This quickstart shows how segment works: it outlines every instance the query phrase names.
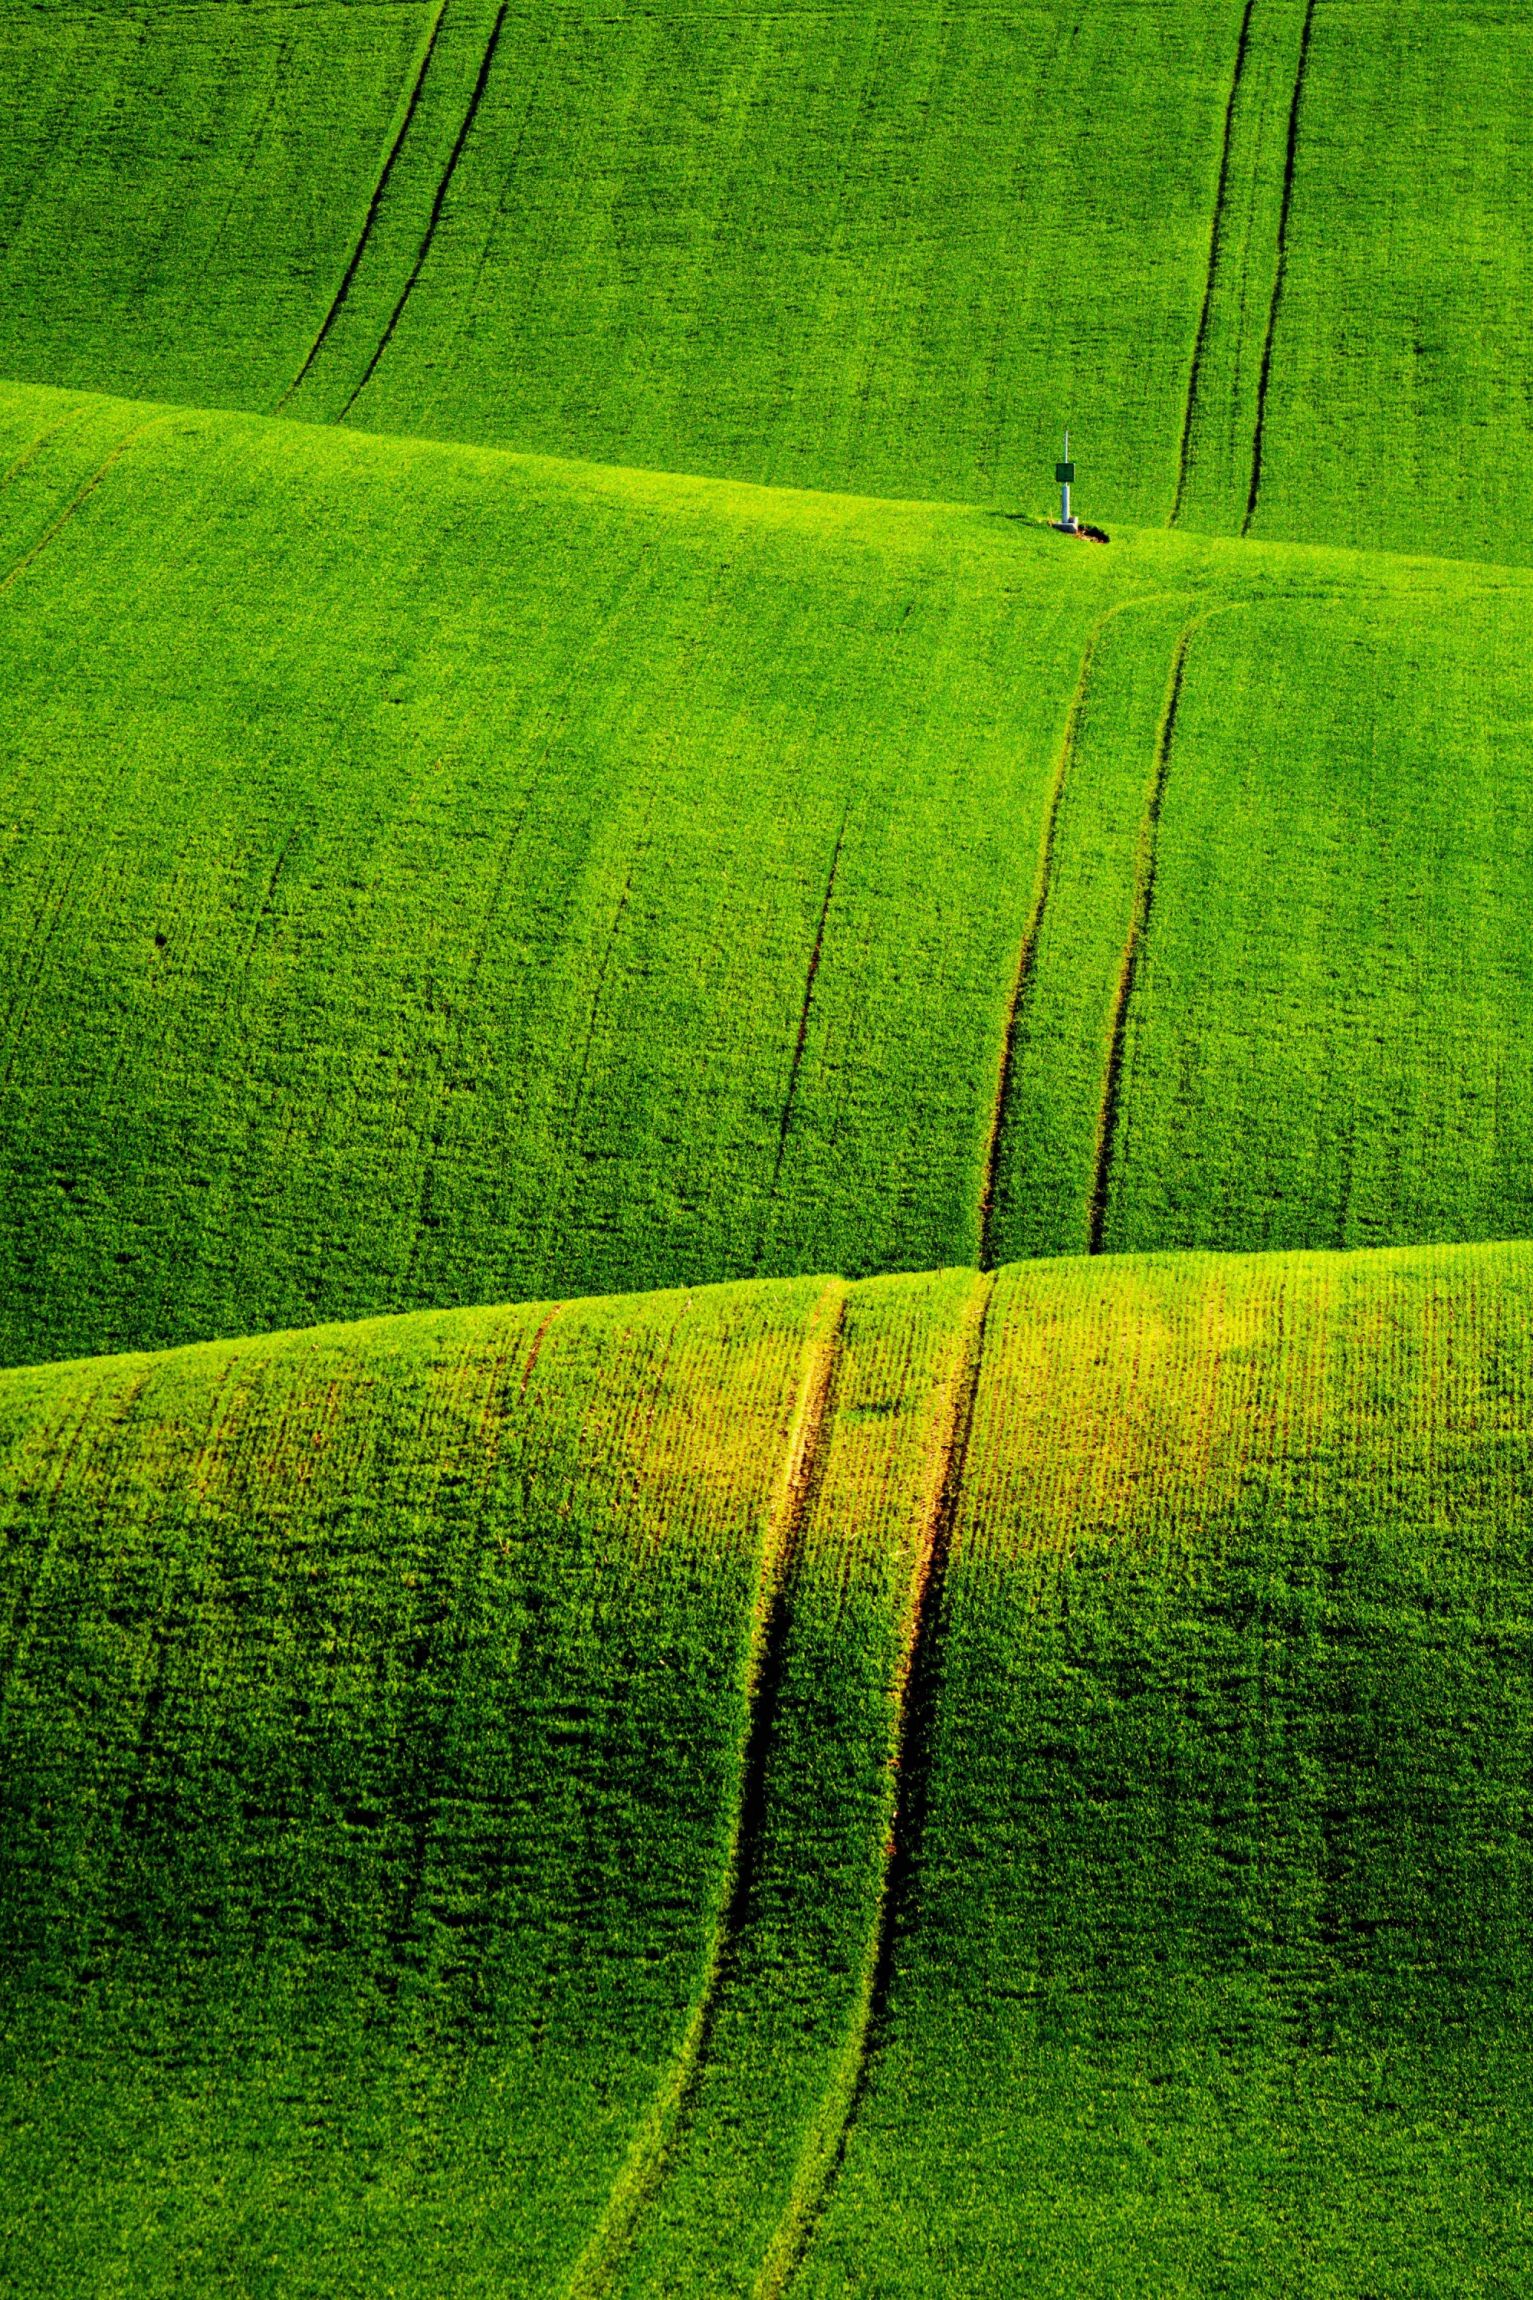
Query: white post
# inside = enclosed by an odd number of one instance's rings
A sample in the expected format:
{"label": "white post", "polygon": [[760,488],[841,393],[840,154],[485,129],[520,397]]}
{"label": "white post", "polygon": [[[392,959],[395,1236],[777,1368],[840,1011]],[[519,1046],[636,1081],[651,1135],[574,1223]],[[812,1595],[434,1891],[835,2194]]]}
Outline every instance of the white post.
{"label": "white post", "polygon": [[[1061,513],[1061,526],[1067,530],[1072,526],[1071,507],[1071,487],[1068,478],[1061,481],[1062,490]],[[1067,467],[1069,463],[1069,433],[1067,428],[1064,433],[1063,462]]]}

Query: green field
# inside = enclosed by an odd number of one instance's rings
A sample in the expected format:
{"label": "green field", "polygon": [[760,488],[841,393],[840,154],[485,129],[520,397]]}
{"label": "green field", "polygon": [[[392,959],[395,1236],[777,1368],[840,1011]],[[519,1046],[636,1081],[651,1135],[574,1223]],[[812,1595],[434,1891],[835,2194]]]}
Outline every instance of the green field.
{"label": "green field", "polygon": [[1069,420],[1101,515],[1208,530],[1527,562],[1533,518],[1528,249],[1533,218],[1533,26],[1517,0],[1028,0],[848,0],[781,10],[629,0],[599,10],[462,0],[327,0],[259,6],[2,1],[0,66],[0,375],[143,397],[256,409],[653,467],[886,495],[1047,504],[1047,460]]}
{"label": "green field", "polygon": [[[1533,515],[1533,15],[1517,0],[626,0],[0,0],[0,2293],[21,2300],[842,2300],[1509,2300],[1533,2281]],[[1062,427],[1105,550],[1050,529]]]}
{"label": "green field", "polygon": [[9,1363],[405,1309],[822,1269],[858,1275],[1089,1248],[1322,1246],[1514,1236],[1533,1229],[1533,818],[1531,578],[1507,571],[1128,531],[1105,553],[975,510],[759,490],[19,390],[0,397],[14,473],[0,496],[9,674],[0,703],[0,937],[13,977],[0,1025],[0,1333]]}
{"label": "green field", "polygon": [[1521,1246],[1332,1255],[1059,1259],[998,1274],[765,1284],[397,1320],[0,1376],[4,1455],[6,2116],[0,2131],[0,2277],[13,2292],[751,2292],[1240,2291],[1514,2292],[1533,2270],[1528,2164],[1533,1585],[1533,1254]]}

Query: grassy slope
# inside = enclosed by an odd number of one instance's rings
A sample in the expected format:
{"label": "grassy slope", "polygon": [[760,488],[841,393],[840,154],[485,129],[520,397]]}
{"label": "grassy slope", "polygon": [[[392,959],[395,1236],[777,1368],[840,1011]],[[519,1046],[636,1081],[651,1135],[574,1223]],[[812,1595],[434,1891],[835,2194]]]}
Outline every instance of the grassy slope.
{"label": "grassy slope", "polygon": [[8,626],[3,939],[14,956],[4,1125],[12,1358],[381,1308],[749,1272],[970,1258],[1009,981],[1052,749],[1104,570],[1079,558],[1061,587],[1033,538],[940,514],[701,488],[176,414],[140,437],[0,600]]}
{"label": "grassy slope", "polygon": [[59,42],[59,15],[6,4],[0,67],[37,130],[4,141],[0,195],[25,211],[0,270],[0,375],[202,403],[271,407],[299,375],[344,280],[340,311],[292,407],[329,420],[348,407],[385,335],[389,348],[352,412],[364,424],[782,482],[965,497],[1033,473],[1069,413],[1113,510],[1153,518],[1168,499],[1207,242],[1207,207],[1238,10],[1234,2],[1018,11],[835,7],[820,11],[498,9],[491,0],[449,0],[399,155],[372,208],[433,13],[430,5],[250,10],[111,8]]}
{"label": "grassy slope", "polygon": [[[1509,0],[621,12],[415,5],[25,7],[0,0],[0,371],[71,390],[0,393],[1,1356],[38,1357],[404,1306],[719,1276],[1122,1250],[1503,1236],[1531,1226],[1527,584],[1513,573],[1194,540],[1197,531],[1525,560],[1528,27]],[[3,1375],[0,2281],[22,2294],[433,2290],[1456,2294],[1528,2283],[1529,1256],[1485,1247],[1350,1259],[1064,1261],[1005,1271],[472,1312]],[[1181,527],[1086,554],[976,511],[773,493],[206,417],[149,396],[786,482],[1033,504],[1065,414],[1099,514]]]}
{"label": "grassy slope", "polygon": [[12,1362],[405,1308],[821,1268],[861,1273],[1088,1247],[1318,1245],[1515,1234],[1533,1223],[1528,955],[1527,579],[1513,573],[1138,534],[1097,552],[976,511],[736,488],[23,390],[0,397],[0,603],[9,663],[0,717],[0,944],[12,990],[0,1023],[0,1247],[4,1353]]}
{"label": "grassy slope", "polygon": [[925,1861],[903,1910],[885,2038],[801,2291],[990,2292],[1446,2295],[1520,2290],[1533,2266],[1528,2159],[1529,1763],[1531,1258],[1524,1246],[1435,1253],[1036,1265],[1001,1279],[946,1587]]}
{"label": "grassy slope", "polygon": [[819,1288],[811,1281],[693,1306],[685,1298],[458,1316],[15,1378],[8,1391],[5,1950],[7,1954],[6,2281],[11,2290],[172,2290],[185,2273],[299,2292],[452,2287],[465,2266],[545,2288],[567,2271],[678,2044],[724,1885],[748,1685],[788,1494]]}
{"label": "grassy slope", "polygon": [[1525,560],[1533,479],[1525,313],[1533,34],[1514,0],[1104,0],[995,7],[843,4],[817,10],[500,8],[491,0],[345,6],[30,8],[1,8],[0,374],[202,404],[284,405],[317,418],[721,475],[886,494],[1044,502],[1059,423],[1071,421],[1092,508],[1107,518],[1454,554]]}
{"label": "grassy slope", "polygon": [[1443,8],[1432,0],[1318,0],[1295,167],[1287,266],[1274,332],[1261,492],[1251,532],[1262,534],[1332,533],[1339,539],[1383,548],[1526,560],[1533,526],[1533,442],[1527,378],[1530,246],[1533,242],[1533,23],[1515,0],[1470,0]]}
{"label": "grassy slope", "polygon": [[413,0],[327,0],[271,7],[87,5],[37,8],[9,0],[0,9],[0,112],[6,121],[0,170],[0,297],[7,313],[0,372],[37,381],[217,404],[266,405],[294,375],[342,277],[406,91],[429,12]]}
{"label": "grassy slope", "polygon": [[1327,1256],[1069,1261],[851,1287],[808,1282],[381,1323],[3,1376],[5,1723],[3,2273],[18,2294],[259,2290],[802,2291],[1495,2291],[1527,2279],[1528,1933],[1530,1254],[1514,1246]]}

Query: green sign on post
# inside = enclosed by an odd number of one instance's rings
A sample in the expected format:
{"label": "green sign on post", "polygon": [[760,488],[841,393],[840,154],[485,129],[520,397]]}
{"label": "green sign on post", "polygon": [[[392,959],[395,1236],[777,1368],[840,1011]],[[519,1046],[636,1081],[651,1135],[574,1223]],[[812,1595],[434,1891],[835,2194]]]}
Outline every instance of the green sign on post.
{"label": "green sign on post", "polygon": [[1056,464],[1055,478],[1057,483],[1063,485],[1068,484],[1073,485],[1075,478],[1075,467],[1073,461],[1061,461]]}

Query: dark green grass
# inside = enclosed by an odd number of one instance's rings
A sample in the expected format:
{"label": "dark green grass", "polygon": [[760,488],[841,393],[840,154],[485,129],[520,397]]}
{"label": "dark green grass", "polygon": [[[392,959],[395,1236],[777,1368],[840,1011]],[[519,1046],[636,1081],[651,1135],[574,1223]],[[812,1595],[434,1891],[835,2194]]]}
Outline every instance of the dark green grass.
{"label": "dark green grass", "polygon": [[1514,1246],[1335,1256],[1074,1260],[855,1286],[802,1282],[383,1323],[0,1377],[4,1729],[0,2274],[16,2294],[621,2292],[1494,2293],[1521,2290],[1533,2265],[1528,2154],[1530,1471],[1530,1256]]}
{"label": "dark green grass", "polygon": [[896,1953],[888,2026],[802,2291],[1436,2295],[1519,2291],[1533,2262],[1528,2116],[1529,1809],[1529,1263],[1522,1249],[1222,1263],[1179,1257],[1111,1269],[1064,1263],[1003,1276],[977,1403],[970,1472],[947,1579],[927,1851]]}
{"label": "dark green grass", "polygon": [[1533,527],[1533,439],[1527,386],[1530,225],[1533,221],[1533,23],[1515,0],[1395,6],[1384,0],[1317,0],[1293,186],[1291,225],[1282,297],[1275,317],[1260,494],[1251,531],[1258,534],[1328,533],[1363,546],[1526,561]]}
{"label": "dark green grass", "polygon": [[545,1307],[15,1379],[7,1395],[4,1957],[6,1962],[3,2282],[27,2294],[220,2288],[311,2293],[557,2288],[603,2204],[696,1993],[725,1865],[750,1642],[815,1285],[693,1306],[674,1296],[552,1319]]}
{"label": "dark green grass", "polygon": [[1320,1245],[1515,1234],[1528,1227],[1532,1152],[1527,579],[1510,572],[1130,533],[1102,552],[987,513],[688,482],[236,418],[22,391],[9,404],[0,606],[8,673],[0,703],[0,1331],[11,1362],[411,1307],[824,1268],[851,1274],[1101,1247]]}
{"label": "dark green grass", "polygon": [[779,483],[1045,507],[1059,426],[1072,424],[1088,515],[1524,562],[1533,478],[1526,328],[1533,36],[1518,0],[1042,0],[1024,7],[843,4],[814,10],[501,8],[495,0],[350,5],[34,7],[7,0],[0,18],[0,375],[194,403],[288,409],[319,419]]}
{"label": "dark green grass", "polygon": [[[1499,878],[1497,860],[1528,852],[1526,649],[1519,616],[1476,615],[1470,647],[1450,586],[1400,611],[1337,616],[1321,605],[1246,609],[1210,622],[1192,638],[1159,828],[1153,908],[1128,1015],[1121,1132],[1104,1225],[1107,1245],[1359,1245],[1412,1236],[1481,1238],[1533,1232],[1527,1140],[1533,1081],[1522,1030],[1503,1035],[1490,1016],[1520,1004],[1533,986],[1525,890]],[[1449,726],[1457,764],[1443,772]]]}
{"label": "dark green grass", "polygon": [[0,298],[5,310],[0,373],[39,382],[222,405],[269,405],[293,378],[340,282],[400,109],[430,10],[409,0],[332,0],[279,6],[33,5],[6,0],[0,22]]}
{"label": "dark green grass", "polygon": [[19,218],[0,270],[0,375],[199,403],[271,408],[304,373],[292,411],[381,427],[789,483],[956,497],[1034,485],[1065,419],[1095,462],[1096,499],[1119,516],[1159,517],[1169,503],[1204,266],[1218,131],[1238,16],[1236,2],[1021,10],[834,7],[819,11],[498,9],[493,0],[449,0],[396,161],[388,167],[434,13],[432,5],[38,11],[8,3],[0,15],[0,108],[18,124],[0,143],[0,193]]}

